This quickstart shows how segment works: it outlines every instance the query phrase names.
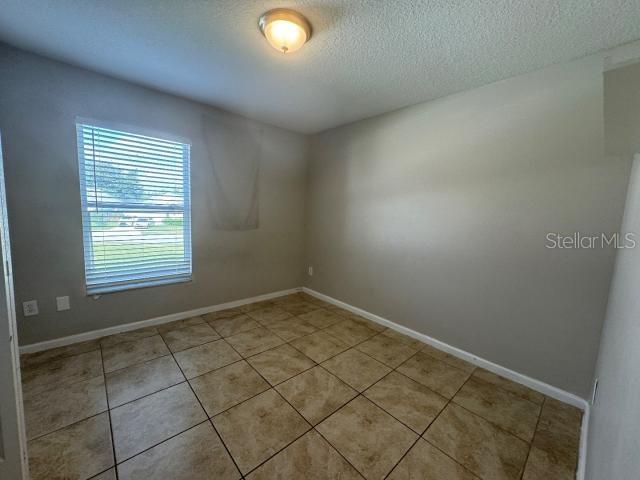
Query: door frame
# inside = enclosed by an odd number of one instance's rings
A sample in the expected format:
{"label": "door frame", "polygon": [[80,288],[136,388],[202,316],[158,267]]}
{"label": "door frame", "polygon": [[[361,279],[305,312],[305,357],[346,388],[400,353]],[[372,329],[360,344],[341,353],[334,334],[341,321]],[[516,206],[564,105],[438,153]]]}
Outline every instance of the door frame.
{"label": "door frame", "polygon": [[0,136],[0,227],[1,261],[0,269],[3,275],[3,291],[0,289],[0,294],[5,296],[9,338],[8,337],[9,351],[9,371],[13,373],[13,388],[15,399],[16,422],[18,441],[18,452],[20,456],[20,462],[22,479],[26,480],[30,479],[28,464],[27,445],[22,392],[19,350],[17,328],[10,241],[6,196],[2,142]]}

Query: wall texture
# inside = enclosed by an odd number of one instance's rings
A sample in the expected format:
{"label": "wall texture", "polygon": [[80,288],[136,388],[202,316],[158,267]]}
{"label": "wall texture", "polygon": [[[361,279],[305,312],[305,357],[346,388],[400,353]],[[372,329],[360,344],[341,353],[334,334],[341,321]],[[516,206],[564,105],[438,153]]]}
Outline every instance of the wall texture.
{"label": "wall texture", "polygon": [[308,211],[308,264],[314,266],[314,275],[306,279],[307,286],[512,369],[585,397],[590,389],[614,259],[613,249],[573,250],[544,248],[547,232],[592,234],[619,230],[630,163],[625,159],[603,160],[602,62],[600,57],[589,57],[321,133],[311,139]]}
{"label": "wall texture", "polygon": [[[192,102],[55,62],[0,45],[0,128],[3,140],[13,252],[16,297],[17,303],[31,299],[39,300],[40,313],[37,317],[19,318],[20,342],[26,344],[299,286],[303,262],[307,140],[304,136],[254,122]],[[192,226],[194,282],[186,284],[142,289],[106,295],[97,300],[85,296],[79,188],[75,131],[75,116],[117,122],[189,138],[192,142]],[[202,114],[208,115],[225,125],[233,137],[221,144],[220,156],[235,144],[255,142],[260,150],[259,203],[260,228],[246,231],[226,231],[214,229],[211,201],[211,169],[202,135]],[[70,295],[72,310],[65,312],[55,312],[55,296]]]}
{"label": "wall texture", "polygon": [[[617,255],[609,302],[602,337],[596,372],[599,383],[596,400],[591,410],[587,462],[587,478],[591,480],[637,478],[640,470],[640,411],[637,406],[640,395],[640,238],[640,157],[636,157],[630,183],[622,231],[635,234],[639,245],[634,249],[620,250]],[[604,93],[605,105],[605,156],[612,162],[627,161],[640,152],[640,63],[605,73]]]}

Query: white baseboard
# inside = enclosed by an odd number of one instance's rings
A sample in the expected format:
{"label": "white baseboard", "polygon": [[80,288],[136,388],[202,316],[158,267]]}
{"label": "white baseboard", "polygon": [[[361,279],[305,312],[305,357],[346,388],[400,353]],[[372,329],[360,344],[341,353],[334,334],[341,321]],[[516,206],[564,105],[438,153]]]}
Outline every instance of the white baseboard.
{"label": "white baseboard", "polygon": [[583,480],[585,477],[585,472],[590,405],[587,400],[541,381],[499,365],[424,334],[398,324],[389,320],[306,287],[302,287],[303,291],[317,298],[350,311],[377,323],[404,334],[494,373],[539,392],[547,396],[579,408],[584,412],[582,421],[579,460],[576,479]]}
{"label": "white baseboard", "polygon": [[133,330],[145,327],[163,324],[225,309],[274,298],[302,291],[301,287],[274,292],[253,297],[200,308],[166,315],[136,322],[119,325],[107,328],[59,338],[27,345],[20,346],[20,354],[32,353],[52,348],[64,346],[79,342],[97,339],[106,336]]}
{"label": "white baseboard", "polygon": [[586,406],[584,410],[582,421],[578,465],[576,477],[579,480],[584,480],[586,477],[586,463],[588,448],[588,435],[590,416],[590,403],[585,400]]}

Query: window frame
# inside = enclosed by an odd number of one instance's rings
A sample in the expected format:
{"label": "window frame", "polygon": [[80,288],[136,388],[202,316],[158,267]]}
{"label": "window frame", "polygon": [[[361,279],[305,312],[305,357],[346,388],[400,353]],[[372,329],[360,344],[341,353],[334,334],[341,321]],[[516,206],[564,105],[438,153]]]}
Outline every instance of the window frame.
{"label": "window frame", "polygon": [[[77,116],[75,120],[76,142],[76,158],[79,176],[81,207],[80,212],[81,216],[83,259],[84,285],[86,296],[99,296],[104,294],[175,284],[192,283],[194,278],[193,271],[192,224],[191,173],[191,152],[192,144],[190,139],[176,135],[123,123],[100,120],[92,118]],[[84,155],[81,158],[81,145],[79,141],[79,133],[83,126],[107,129],[126,134],[138,135],[171,142],[179,143],[187,147],[188,154],[183,160],[183,202],[189,202],[183,208],[183,241],[186,259],[188,254],[189,273],[172,276],[155,277],[135,279],[110,284],[89,286],[87,276],[88,267],[87,260],[91,259],[92,244],[85,244],[85,229],[91,230],[90,225],[84,225],[87,212],[87,196]]]}

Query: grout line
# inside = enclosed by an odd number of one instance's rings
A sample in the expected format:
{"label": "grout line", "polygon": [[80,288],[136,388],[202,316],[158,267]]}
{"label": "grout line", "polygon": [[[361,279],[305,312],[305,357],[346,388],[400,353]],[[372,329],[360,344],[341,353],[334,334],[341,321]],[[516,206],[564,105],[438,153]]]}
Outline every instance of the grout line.
{"label": "grout line", "polygon": [[[387,474],[385,478],[392,472],[419,441],[427,431],[431,425],[433,425],[436,421],[450,404],[452,400],[457,394],[464,386],[471,377],[471,373],[469,376],[447,402],[444,406],[429,424],[410,447],[400,458]],[[462,465],[464,467],[460,462],[444,452],[444,453],[458,464]]]}
{"label": "grout line", "polygon": [[157,393],[163,392],[167,390],[176,386],[181,385],[188,381],[184,378],[183,380],[168,386],[161,388],[150,393],[145,394],[123,403],[118,405],[114,405],[113,407],[109,407],[110,410],[115,410],[121,407],[128,405],[137,401],[151,396]]}
{"label": "grout line", "polygon": [[[196,399],[202,410],[205,415],[207,421],[209,422],[220,439],[222,444],[235,466],[237,470],[241,475],[241,478],[244,478],[235,460],[231,454],[226,444],[217,430],[214,425],[205,408],[183,371],[172,352],[171,354],[175,363],[184,377],[189,388]],[[163,337],[163,342],[168,346]]]}
{"label": "grout line", "polygon": [[[479,377],[475,375],[479,370],[484,370],[490,373],[494,373],[486,370],[481,367],[476,367],[473,371],[472,375],[475,381],[478,381],[490,386],[503,392],[505,392],[510,396],[514,396],[521,400],[524,400],[536,406],[541,408],[547,395],[543,394],[532,389],[531,388],[508,379],[497,374],[493,374],[507,381],[531,391],[542,395],[543,399],[542,403],[538,403],[500,385],[484,379]],[[567,405],[569,405],[564,402],[560,402]]]}
{"label": "grout line", "polygon": [[[71,427],[83,421],[97,417],[109,411],[109,409],[105,409],[107,410],[100,411],[82,418],[71,423],[55,429],[34,437],[28,439],[28,442],[33,442],[31,441],[37,440],[49,435]],[[99,378],[99,376],[95,376],[97,377],[92,378]]]}
{"label": "grout line", "polygon": [[[357,345],[360,345],[381,334],[384,330],[373,335],[372,335],[336,354],[328,358],[317,364],[317,366],[321,368],[330,375],[335,377],[354,391],[356,395],[345,403],[312,426],[312,429],[319,435],[350,465],[359,473],[364,476],[364,473],[359,470],[321,433],[316,427],[322,423],[327,419],[341,410],[356,399],[361,396],[365,399],[373,404],[389,415],[397,421],[398,421],[412,432],[415,433],[415,432],[388,412],[367,398],[363,394],[370,386],[361,392],[355,389],[327,369],[322,363],[327,361],[351,349],[353,349],[366,355],[388,368],[392,368],[372,357],[365,352],[356,349]],[[336,325],[343,321],[339,321],[322,329],[318,329],[317,331],[323,331]],[[345,344],[345,342],[327,332],[327,334],[340,341]],[[380,379],[378,381],[385,377],[396,369],[392,369]],[[297,411],[294,406],[290,404],[293,408]],[[345,320],[350,320],[344,316]],[[413,447],[413,443],[408,451]],[[418,439],[421,437],[418,433]]]}
{"label": "grout line", "polygon": [[439,446],[425,438],[421,436],[420,438],[432,447],[448,458],[469,473],[478,480],[484,480],[479,475],[471,470],[470,469],[448,453],[443,450]]}
{"label": "grout line", "polygon": [[[166,438],[159,442],[135,454],[130,457],[126,458],[119,462],[117,460],[115,457],[115,451],[114,454],[115,463],[114,467],[117,471],[117,466],[150,450],[165,442],[178,436],[196,427],[201,425],[206,422],[209,422],[210,420],[205,410],[197,396],[191,387],[187,380],[183,381],[185,382],[180,382],[169,387],[167,387],[147,395],[138,398],[126,403],[131,403],[142,398],[144,398],[154,394],[182,384],[187,383],[194,394],[204,413],[206,418],[202,421],[191,426],[186,429],[179,432]],[[181,369],[180,369],[183,376],[184,374]],[[227,447],[226,446],[223,441],[223,446]],[[180,367],[178,364],[178,369]],[[214,426],[214,431],[216,431]]]}
{"label": "grout line", "polygon": [[343,405],[320,421],[312,429],[319,435],[346,461],[357,472],[364,478],[366,478],[365,474],[357,468],[340,452],[338,448],[333,445],[316,427],[328,419],[328,418],[337,413],[345,407],[356,399],[362,395],[358,394],[351,399]]}
{"label": "grout line", "polygon": [[538,429],[538,428],[542,414],[543,407],[546,402],[546,395],[543,399],[542,405],[539,406],[540,408],[538,416],[534,430],[534,434],[532,437],[527,453],[520,477],[522,479],[524,475],[529,458]]}
{"label": "grout line", "polygon": [[[310,429],[305,431],[304,433],[273,454],[271,455],[261,463],[253,469],[248,472],[247,471],[247,475],[254,471],[261,466],[273,458],[282,451],[287,448],[296,441],[301,438],[305,435],[310,431],[314,431],[318,433],[322,438],[324,438],[316,429],[314,425],[313,425],[300,413],[296,407],[292,404],[272,385],[271,389],[296,412],[310,427]],[[357,471],[358,471],[332,444],[325,439],[330,446],[332,448],[350,465]],[[315,365],[306,370],[295,375],[286,380],[287,381],[309,370],[318,366],[322,368],[326,371],[322,366],[311,359],[311,361],[315,363]],[[259,375],[263,378],[265,382],[270,385],[266,378],[264,378],[256,368],[248,362],[247,362],[256,372]],[[353,400],[353,398],[336,410],[337,411],[344,407],[347,404]],[[318,424],[323,421],[335,412],[333,412],[319,422],[316,423]],[[289,345],[289,342],[285,342],[285,344]],[[277,346],[272,348],[277,348],[282,345]],[[300,352],[307,358],[303,352]],[[233,408],[239,404],[230,407]],[[283,381],[279,383],[284,383],[284,381]],[[357,394],[354,398],[357,398]],[[341,379],[338,380],[342,381]]]}
{"label": "grout line", "polygon": [[88,478],[88,480],[93,480],[106,473],[113,469],[116,480],[117,478],[117,469],[115,465],[114,465],[105,470],[102,471],[93,476]]}
{"label": "grout line", "polygon": [[168,441],[201,425],[207,422],[209,419],[205,419],[187,428],[169,436],[158,442],[140,451],[131,456],[126,458],[121,461],[116,463],[116,467],[117,466],[121,465],[139,456]]}
{"label": "grout line", "polygon": [[227,445],[219,432],[213,423],[212,418],[208,418],[208,422],[212,427],[215,433],[219,439],[227,454],[233,463],[237,471],[240,475],[240,478],[243,479],[245,478],[244,474],[241,471],[235,459],[231,453]]}
{"label": "grout line", "polygon": [[[237,469],[240,474],[242,479],[244,479],[246,475],[240,468],[232,454],[230,450],[227,446],[222,436],[218,431],[213,421],[213,417],[209,417],[209,420],[213,427],[216,433],[219,437],[227,452]],[[232,408],[245,402],[250,399],[255,397],[269,390],[268,388],[259,393],[234,405],[223,411],[216,413],[214,417],[224,413]],[[248,365],[255,370],[255,368],[241,355],[239,351],[236,350],[232,344],[223,339],[228,346],[240,356],[242,361],[243,361]],[[262,377],[266,383],[270,388],[273,388],[268,381]],[[208,414],[205,408],[205,415],[209,416]],[[277,347],[271,347],[276,349]],[[264,351],[271,350],[268,349]],[[198,399],[197,393],[196,396]],[[264,352],[259,352],[262,353]],[[251,357],[246,357],[249,358]],[[194,393],[195,395],[195,390]]]}
{"label": "grout line", "polygon": [[[260,393],[264,393],[272,390],[296,412],[304,421],[310,427],[305,432],[300,435],[290,442],[286,444],[283,448],[274,453],[254,468],[247,472],[247,475],[254,471],[279,453],[287,448],[296,441],[301,438],[314,428],[312,424],[285,398],[282,394],[273,387]],[[252,369],[268,384],[269,383],[260,373],[254,366],[249,364]]]}
{"label": "grout line", "polygon": [[100,345],[100,350],[101,367],[103,375],[103,378],[107,408],[112,449],[113,461],[114,462],[113,466],[115,474],[116,480],[120,479],[117,466],[117,460],[115,446],[115,439],[113,431],[113,427],[111,417],[111,411],[109,401],[109,397],[107,389],[107,385],[106,374],[104,367],[104,362],[102,349],[102,345]]}
{"label": "grout line", "polygon": [[[470,472],[470,470],[463,465],[456,459],[451,456],[425,439],[424,435],[440,416],[464,386],[472,377],[477,368],[475,368],[470,372],[464,372],[468,373],[468,377],[446,403],[443,407],[419,435],[419,439],[412,446],[402,457],[389,473],[387,476],[391,473],[419,440],[422,439],[439,450],[457,464],[462,466],[466,470]],[[452,368],[458,368],[433,357],[423,352],[423,348],[419,348],[412,356],[408,358],[393,370],[398,373],[421,385],[422,384],[398,371],[399,368],[421,352],[431,358],[446,364],[447,365]],[[425,386],[428,389],[446,399],[443,395],[430,388]],[[459,370],[463,371],[465,370],[457,369]]]}
{"label": "grout line", "polygon": [[105,376],[110,375],[135,366],[139,366],[148,363],[152,362],[152,361],[171,356],[171,352],[167,353],[169,354],[164,354],[156,357],[148,358],[142,361],[136,362],[120,368],[107,372],[105,372]]}
{"label": "grout line", "polygon": [[490,424],[495,428],[503,433],[508,435],[528,445],[532,443],[523,439],[510,431],[505,429],[505,428],[496,424],[492,421],[475,412],[464,406],[459,404],[452,399],[451,403],[452,403],[457,407],[461,409],[466,411],[466,412],[483,420]]}

